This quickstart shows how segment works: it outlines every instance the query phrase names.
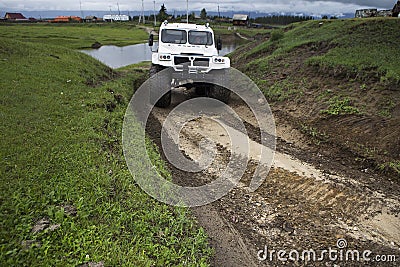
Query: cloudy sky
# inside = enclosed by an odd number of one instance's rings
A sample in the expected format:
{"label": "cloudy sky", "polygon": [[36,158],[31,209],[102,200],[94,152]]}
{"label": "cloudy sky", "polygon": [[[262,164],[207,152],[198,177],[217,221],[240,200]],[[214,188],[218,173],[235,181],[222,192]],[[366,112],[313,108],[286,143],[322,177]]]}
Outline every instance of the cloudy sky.
{"label": "cloudy sky", "polygon": [[[217,11],[218,4],[221,11],[241,10],[252,11],[256,11],[268,13],[273,12],[294,12],[298,13],[302,12],[309,13],[353,13],[357,9],[366,8],[391,9],[397,0],[296,0],[255,0],[251,1],[241,0],[189,0],[189,9],[195,11],[201,10],[204,7],[208,11]],[[130,11],[141,10],[141,0],[116,0],[112,1],[106,0],[0,0],[0,12],[5,11],[30,11],[53,10],[80,10],[80,4],[83,10],[118,10],[117,1],[121,11]],[[169,11],[176,10],[186,10],[186,0],[156,0],[156,7],[157,11],[163,2]],[[144,0],[144,4],[145,10],[153,10],[153,0]]]}

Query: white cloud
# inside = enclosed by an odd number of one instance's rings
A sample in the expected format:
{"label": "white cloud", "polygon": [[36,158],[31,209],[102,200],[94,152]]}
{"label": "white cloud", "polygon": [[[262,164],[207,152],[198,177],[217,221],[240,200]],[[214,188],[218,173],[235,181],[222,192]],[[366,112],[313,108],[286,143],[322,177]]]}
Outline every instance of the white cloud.
{"label": "white cloud", "polygon": [[[396,0],[297,0],[271,0],[267,1],[263,0],[246,1],[240,0],[196,0],[198,1],[189,0],[189,6],[190,10],[198,11],[204,8],[209,11],[217,11],[218,4],[221,11],[241,10],[265,12],[293,12],[316,13],[351,13],[360,8],[373,7],[384,9],[391,9]],[[58,10],[80,10],[80,1],[83,10],[117,10],[117,1],[121,11],[125,10],[141,10],[141,1],[123,0],[116,0],[111,2],[107,0],[64,0],[60,1],[48,0],[0,0],[0,7],[1,11],[7,10],[12,11]],[[186,0],[156,0],[156,9],[159,10],[160,5],[164,2],[168,11],[177,10],[186,10]],[[153,10],[153,4],[152,0],[144,0],[145,10]]]}

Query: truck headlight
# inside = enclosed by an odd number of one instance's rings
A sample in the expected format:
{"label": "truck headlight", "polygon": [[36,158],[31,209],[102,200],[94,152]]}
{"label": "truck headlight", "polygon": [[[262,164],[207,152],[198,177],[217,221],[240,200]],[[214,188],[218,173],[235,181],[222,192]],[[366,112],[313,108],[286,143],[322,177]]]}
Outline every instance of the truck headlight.
{"label": "truck headlight", "polygon": [[160,54],[159,56],[159,60],[163,61],[167,61],[171,60],[171,55],[169,54]]}
{"label": "truck headlight", "polygon": [[213,61],[214,61],[214,63],[220,64],[224,64],[226,60],[224,59],[226,58],[220,57],[215,57]]}

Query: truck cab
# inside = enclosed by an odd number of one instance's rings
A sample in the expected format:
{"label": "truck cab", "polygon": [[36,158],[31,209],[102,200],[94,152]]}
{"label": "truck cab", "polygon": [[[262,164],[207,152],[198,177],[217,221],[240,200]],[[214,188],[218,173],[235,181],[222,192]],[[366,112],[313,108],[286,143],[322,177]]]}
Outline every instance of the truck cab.
{"label": "truck cab", "polygon": [[171,23],[163,22],[160,28],[159,35],[158,50],[152,54],[152,63],[158,65],[166,67],[172,67],[176,71],[183,71],[183,65],[187,62],[189,72],[207,73],[212,70],[230,68],[230,59],[226,57],[222,57],[218,55],[218,52],[221,48],[221,44],[219,40],[215,40],[213,30],[207,25],[202,25],[178,23]]}
{"label": "truck cab", "polygon": [[[166,21],[161,24],[158,37],[158,48],[152,53],[152,65],[150,71],[150,77],[164,69],[170,68],[172,74],[171,81],[172,87],[185,84],[189,87],[195,87],[197,92],[203,92],[205,95],[216,98],[224,102],[229,98],[229,90],[223,90],[212,84],[212,80],[221,79],[226,70],[230,68],[230,60],[228,57],[218,56],[222,46],[220,39],[216,39],[213,31],[208,24],[203,25],[180,23],[169,23]],[[158,106],[168,106],[170,102],[170,92],[167,93],[164,100],[162,97],[156,104]],[[154,43],[154,38],[152,33],[149,38],[149,45],[152,47]],[[210,81],[209,83],[205,82],[195,82],[197,80],[206,79]],[[190,84],[190,80],[194,82]]]}

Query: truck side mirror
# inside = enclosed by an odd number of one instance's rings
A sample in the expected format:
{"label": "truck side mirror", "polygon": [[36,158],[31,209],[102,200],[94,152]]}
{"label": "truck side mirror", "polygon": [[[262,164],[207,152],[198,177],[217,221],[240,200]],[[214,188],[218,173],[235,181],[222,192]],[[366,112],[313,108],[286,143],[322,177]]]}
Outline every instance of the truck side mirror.
{"label": "truck side mirror", "polygon": [[154,38],[153,34],[150,34],[149,37],[148,43],[150,47],[152,47],[154,43]]}
{"label": "truck side mirror", "polygon": [[218,38],[216,43],[216,47],[218,51],[222,50],[222,43],[220,38]]}

